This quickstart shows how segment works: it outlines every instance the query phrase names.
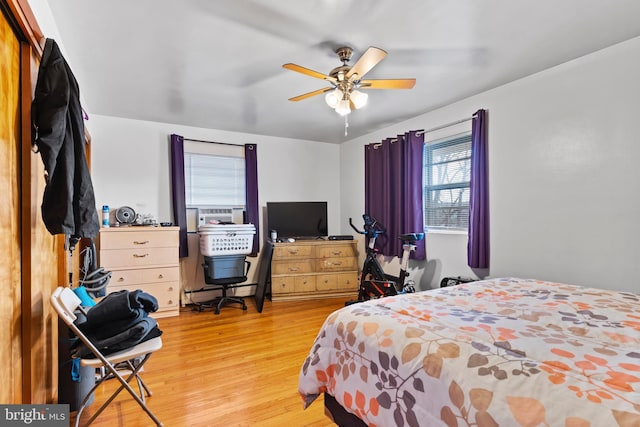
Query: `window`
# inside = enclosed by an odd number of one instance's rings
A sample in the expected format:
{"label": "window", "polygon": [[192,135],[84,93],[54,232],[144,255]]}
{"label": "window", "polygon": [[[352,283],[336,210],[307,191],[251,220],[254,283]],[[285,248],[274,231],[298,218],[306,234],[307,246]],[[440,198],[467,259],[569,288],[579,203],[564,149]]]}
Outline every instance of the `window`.
{"label": "window", "polygon": [[245,207],[245,162],[243,156],[223,155],[189,152],[185,146],[185,199],[187,207],[207,207],[212,206],[235,207]]}
{"label": "window", "polygon": [[433,229],[468,229],[470,184],[471,152],[471,134],[460,137],[450,138],[429,143],[425,146],[424,155],[424,173],[425,227]]}

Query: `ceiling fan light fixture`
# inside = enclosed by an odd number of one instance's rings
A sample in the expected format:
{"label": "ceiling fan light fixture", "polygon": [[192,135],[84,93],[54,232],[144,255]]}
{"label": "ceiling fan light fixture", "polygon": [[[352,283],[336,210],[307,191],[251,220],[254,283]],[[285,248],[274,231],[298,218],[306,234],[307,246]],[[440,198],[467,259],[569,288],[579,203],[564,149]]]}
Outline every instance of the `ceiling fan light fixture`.
{"label": "ceiling fan light fixture", "polygon": [[343,93],[340,89],[336,89],[327,93],[325,97],[325,100],[328,106],[334,109],[338,106],[338,104],[343,98]]}
{"label": "ceiling fan light fixture", "polygon": [[339,115],[344,116],[348,115],[351,111],[349,99],[342,99],[335,108],[335,110]]}
{"label": "ceiling fan light fixture", "polygon": [[353,66],[348,65],[353,51],[350,47],[340,47],[336,51],[343,65],[333,68],[327,75],[292,63],[283,64],[284,68],[329,82],[332,86],[303,94],[289,99],[291,101],[298,101],[325,93],[325,102],[341,116],[345,118],[345,132],[348,125],[347,118],[351,111],[366,106],[369,95],[356,89],[411,89],[415,84],[415,79],[384,79],[362,80],[369,71],[387,56],[387,52],[379,48],[370,46],[360,57]]}
{"label": "ceiling fan light fixture", "polygon": [[355,108],[358,109],[366,105],[368,98],[368,94],[361,92],[357,90],[353,90],[350,95],[350,98],[353,103]]}

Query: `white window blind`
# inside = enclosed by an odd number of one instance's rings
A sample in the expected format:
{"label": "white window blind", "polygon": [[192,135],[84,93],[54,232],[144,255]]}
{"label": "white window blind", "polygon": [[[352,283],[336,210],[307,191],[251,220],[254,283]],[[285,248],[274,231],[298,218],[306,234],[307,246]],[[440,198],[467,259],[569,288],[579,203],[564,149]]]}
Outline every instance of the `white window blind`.
{"label": "white window blind", "polygon": [[424,151],[424,174],[425,228],[455,229],[468,229],[470,184],[471,152],[471,134],[427,144]]}
{"label": "white window blind", "polygon": [[194,153],[185,153],[185,197],[187,206],[195,207],[202,206],[212,206],[245,207],[245,163],[244,158]]}

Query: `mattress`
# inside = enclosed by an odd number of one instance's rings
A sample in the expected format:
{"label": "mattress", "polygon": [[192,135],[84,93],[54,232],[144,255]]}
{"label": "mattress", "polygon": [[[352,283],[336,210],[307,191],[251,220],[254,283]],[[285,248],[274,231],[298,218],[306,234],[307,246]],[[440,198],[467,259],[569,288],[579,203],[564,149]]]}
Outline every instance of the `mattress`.
{"label": "mattress", "polygon": [[528,279],[502,278],[474,282],[456,286],[372,300],[347,306],[330,314],[319,332],[300,371],[298,388],[305,407],[311,405],[321,393],[328,393],[345,409],[370,426],[589,426],[640,426],[640,297],[636,294]]}

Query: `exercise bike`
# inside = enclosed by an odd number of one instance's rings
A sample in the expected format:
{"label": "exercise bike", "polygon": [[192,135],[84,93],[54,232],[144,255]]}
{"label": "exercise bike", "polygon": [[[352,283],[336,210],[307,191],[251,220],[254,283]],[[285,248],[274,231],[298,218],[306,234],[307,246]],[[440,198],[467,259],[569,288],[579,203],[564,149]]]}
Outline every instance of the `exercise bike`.
{"label": "exercise bike", "polygon": [[424,233],[414,233],[402,234],[397,237],[403,242],[403,252],[399,276],[395,276],[385,273],[376,257],[375,243],[378,236],[386,233],[386,228],[374,218],[367,214],[363,214],[364,225],[363,230],[359,230],[353,223],[352,218],[349,218],[349,224],[357,233],[365,235],[366,255],[360,276],[358,298],[357,302],[399,294],[415,292],[415,285],[413,281],[406,279],[409,275],[407,268],[410,255],[416,248],[416,242],[424,239]]}

